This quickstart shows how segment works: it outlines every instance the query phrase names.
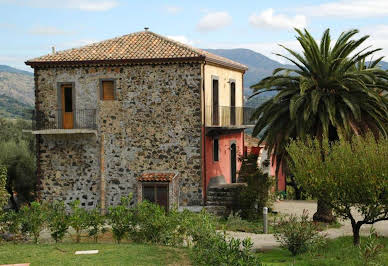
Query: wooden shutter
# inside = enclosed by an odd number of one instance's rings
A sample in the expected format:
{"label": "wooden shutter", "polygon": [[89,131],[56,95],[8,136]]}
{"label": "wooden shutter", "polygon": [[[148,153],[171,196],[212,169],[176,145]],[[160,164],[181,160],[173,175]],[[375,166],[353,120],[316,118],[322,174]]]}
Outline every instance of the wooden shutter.
{"label": "wooden shutter", "polygon": [[114,90],[114,81],[110,81],[110,80],[108,81],[102,81],[102,95],[103,95],[102,99],[105,100],[113,100],[115,99]]}

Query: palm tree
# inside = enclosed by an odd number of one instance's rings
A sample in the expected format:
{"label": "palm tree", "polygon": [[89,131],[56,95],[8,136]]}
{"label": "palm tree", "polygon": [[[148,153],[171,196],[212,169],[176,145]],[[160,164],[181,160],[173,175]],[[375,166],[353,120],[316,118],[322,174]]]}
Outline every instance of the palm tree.
{"label": "palm tree", "polygon": [[[381,49],[359,48],[369,36],[364,36],[359,39],[351,38],[359,32],[352,30],[342,33],[333,46],[331,41],[329,28],[325,31],[319,45],[313,38],[307,30],[302,31],[295,28],[298,35],[296,37],[302,48],[302,54],[282,46],[291,56],[276,54],[294,64],[296,68],[279,68],[274,70],[273,74],[252,87],[254,91],[253,97],[261,93],[273,91],[277,92],[276,96],[268,100],[257,108],[252,118],[257,121],[253,131],[254,136],[261,134],[261,142],[265,142],[277,167],[276,172],[278,174],[280,166],[287,171],[287,155],[285,148],[291,138],[304,138],[308,136],[314,136],[322,139],[326,136],[331,142],[340,138],[348,139],[352,134],[364,134],[367,130],[387,136],[388,132],[388,99],[386,93],[388,89],[388,73],[380,69],[378,65],[382,57],[365,65],[365,59]],[[330,222],[334,220],[331,210],[327,208],[322,200],[318,198],[318,209],[314,216],[314,220],[319,221]]]}

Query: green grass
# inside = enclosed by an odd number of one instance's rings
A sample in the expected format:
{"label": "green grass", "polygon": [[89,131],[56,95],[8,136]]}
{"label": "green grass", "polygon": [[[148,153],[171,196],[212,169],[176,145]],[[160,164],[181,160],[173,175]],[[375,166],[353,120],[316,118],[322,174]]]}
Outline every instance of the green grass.
{"label": "green grass", "polygon": [[[358,247],[353,246],[351,237],[342,237],[334,240],[329,240],[327,246],[326,246],[315,252],[301,254],[293,257],[289,251],[284,249],[275,249],[262,253],[257,253],[262,262],[266,265],[327,265],[356,266],[361,265],[360,260]],[[382,257],[383,265],[388,265],[388,238],[382,238],[381,240],[385,246]],[[360,240],[363,241],[364,237]]]}
{"label": "green grass", "polygon": [[[0,264],[31,263],[32,266],[37,265],[190,265],[187,249],[183,249],[164,247],[153,245],[129,244],[98,244],[84,243],[76,244],[72,243],[52,244],[12,244],[8,243],[0,245]],[[95,249],[99,250],[99,254],[87,255],[74,255],[75,251],[80,250],[93,250]]]}

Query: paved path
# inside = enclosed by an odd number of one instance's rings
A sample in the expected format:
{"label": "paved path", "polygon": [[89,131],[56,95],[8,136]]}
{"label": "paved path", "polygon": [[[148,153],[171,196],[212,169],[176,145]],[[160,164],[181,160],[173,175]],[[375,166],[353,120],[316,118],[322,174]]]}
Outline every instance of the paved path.
{"label": "paved path", "polygon": [[[307,210],[311,218],[316,210],[316,202],[312,201],[281,201],[274,203],[274,210],[278,211],[281,214],[294,214],[300,216],[303,212],[303,210]],[[265,250],[271,249],[279,246],[279,243],[277,242],[272,234],[258,234],[238,232],[230,232],[229,230],[228,234],[234,237],[242,239],[250,237],[254,245],[253,246],[254,249]],[[352,235],[352,228],[350,223],[347,219],[346,221],[339,221],[344,225],[340,228],[336,229],[329,229],[324,231],[327,235],[328,238],[336,238],[342,236],[347,236]],[[375,223],[374,227],[379,235],[382,235],[388,237],[388,221],[380,221],[382,222]],[[370,231],[371,225],[363,225],[360,230],[361,235],[368,235]],[[354,216],[359,217],[358,214]]]}

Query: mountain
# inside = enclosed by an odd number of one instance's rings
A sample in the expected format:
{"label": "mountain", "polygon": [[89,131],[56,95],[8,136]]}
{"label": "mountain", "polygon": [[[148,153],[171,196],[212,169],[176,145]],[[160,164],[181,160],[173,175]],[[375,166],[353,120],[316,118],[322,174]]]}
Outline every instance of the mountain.
{"label": "mountain", "polygon": [[388,62],[381,61],[379,64],[380,67],[385,70],[388,70]]}
{"label": "mountain", "polygon": [[33,73],[17,69],[4,65],[0,65],[0,95],[8,96],[23,104],[32,105],[34,104],[34,80]]}
{"label": "mountain", "polygon": [[13,98],[5,95],[0,95],[0,118],[16,118],[31,119],[31,110],[34,108],[30,105],[25,103],[20,102]]}

